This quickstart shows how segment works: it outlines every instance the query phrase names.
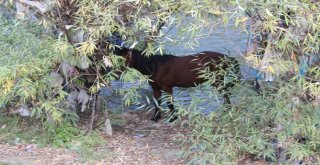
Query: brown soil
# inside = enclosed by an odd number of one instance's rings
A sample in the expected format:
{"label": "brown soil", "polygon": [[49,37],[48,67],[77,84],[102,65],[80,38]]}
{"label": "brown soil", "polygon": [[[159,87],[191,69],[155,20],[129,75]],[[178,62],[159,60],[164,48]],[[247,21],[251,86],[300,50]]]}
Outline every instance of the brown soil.
{"label": "brown soil", "polygon": [[[187,160],[181,158],[179,155],[184,148],[179,141],[187,137],[190,132],[188,129],[178,126],[178,124],[169,124],[162,121],[156,123],[149,120],[150,114],[140,111],[130,111],[120,116],[126,124],[119,126],[113,126],[113,137],[108,137],[101,134],[105,139],[107,143],[95,148],[95,155],[89,158],[83,159],[83,155],[71,150],[61,148],[57,149],[50,147],[45,147],[41,148],[34,144],[20,144],[16,145],[2,144],[0,143],[0,165],[4,164],[39,165],[61,165],[59,164],[74,165],[82,164],[107,165],[174,165],[187,164]],[[244,155],[238,162],[239,165],[267,165],[271,163],[264,161],[254,161],[249,155]],[[84,120],[82,121],[85,123],[90,122]]]}
{"label": "brown soil", "polygon": [[88,161],[84,161],[79,154],[73,151],[65,149],[56,149],[49,147],[40,148],[33,144],[22,144],[16,145],[0,144],[0,163],[15,164],[37,165],[50,164],[117,164],[121,165],[134,164],[174,165],[187,163],[177,155],[182,149],[177,142],[176,136],[177,134],[186,135],[189,130],[170,124],[166,124],[162,122],[157,123],[150,121],[144,112],[129,112],[121,116],[128,122],[121,126],[114,127],[114,133],[112,137],[105,137],[107,142],[105,145],[95,148],[97,155],[103,155],[98,159],[94,157]]}

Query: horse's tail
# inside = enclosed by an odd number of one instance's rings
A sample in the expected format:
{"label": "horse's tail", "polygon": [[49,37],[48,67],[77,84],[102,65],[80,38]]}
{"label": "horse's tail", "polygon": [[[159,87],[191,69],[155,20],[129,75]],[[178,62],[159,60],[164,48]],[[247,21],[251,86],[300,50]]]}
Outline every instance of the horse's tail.
{"label": "horse's tail", "polygon": [[240,68],[240,64],[238,60],[236,58],[232,57],[227,57],[227,61],[224,64],[228,66],[225,68],[227,72],[226,74],[227,78],[227,83],[224,83],[224,87],[220,90],[223,92],[223,97],[226,104],[230,104],[230,97],[232,89],[240,82],[241,74]]}

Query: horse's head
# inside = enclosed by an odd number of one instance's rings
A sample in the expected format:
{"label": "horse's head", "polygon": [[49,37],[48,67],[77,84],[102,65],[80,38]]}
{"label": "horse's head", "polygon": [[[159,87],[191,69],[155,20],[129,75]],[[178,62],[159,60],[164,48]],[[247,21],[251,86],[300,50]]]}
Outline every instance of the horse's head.
{"label": "horse's head", "polygon": [[117,55],[122,57],[125,58],[125,66],[127,67],[131,67],[133,66],[135,61],[134,62],[133,53],[133,49],[138,42],[135,42],[130,48],[120,47],[115,47],[114,51],[113,52],[114,55]]}

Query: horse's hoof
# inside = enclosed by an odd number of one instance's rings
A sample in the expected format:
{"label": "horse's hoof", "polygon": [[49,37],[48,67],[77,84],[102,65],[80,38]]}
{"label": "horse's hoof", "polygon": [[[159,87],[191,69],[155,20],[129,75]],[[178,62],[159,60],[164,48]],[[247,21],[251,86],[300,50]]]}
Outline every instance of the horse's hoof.
{"label": "horse's hoof", "polygon": [[151,121],[153,121],[157,122],[158,119],[154,117],[150,118]]}
{"label": "horse's hoof", "polygon": [[160,118],[161,120],[161,115],[158,115],[153,117],[149,120],[151,120],[157,122]]}
{"label": "horse's hoof", "polygon": [[175,115],[174,116],[170,116],[170,118],[169,122],[173,122],[179,118]]}

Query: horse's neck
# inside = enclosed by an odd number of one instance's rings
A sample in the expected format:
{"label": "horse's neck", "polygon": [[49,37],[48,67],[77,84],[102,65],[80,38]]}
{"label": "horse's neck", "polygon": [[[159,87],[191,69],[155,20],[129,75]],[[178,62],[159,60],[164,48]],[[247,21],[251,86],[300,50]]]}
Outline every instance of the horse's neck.
{"label": "horse's neck", "polygon": [[149,75],[153,74],[154,70],[154,68],[153,70],[155,64],[153,63],[156,61],[153,61],[147,57],[146,57],[141,54],[137,54],[139,53],[135,54],[134,53],[133,58],[134,62],[132,67],[137,70],[144,75]]}

